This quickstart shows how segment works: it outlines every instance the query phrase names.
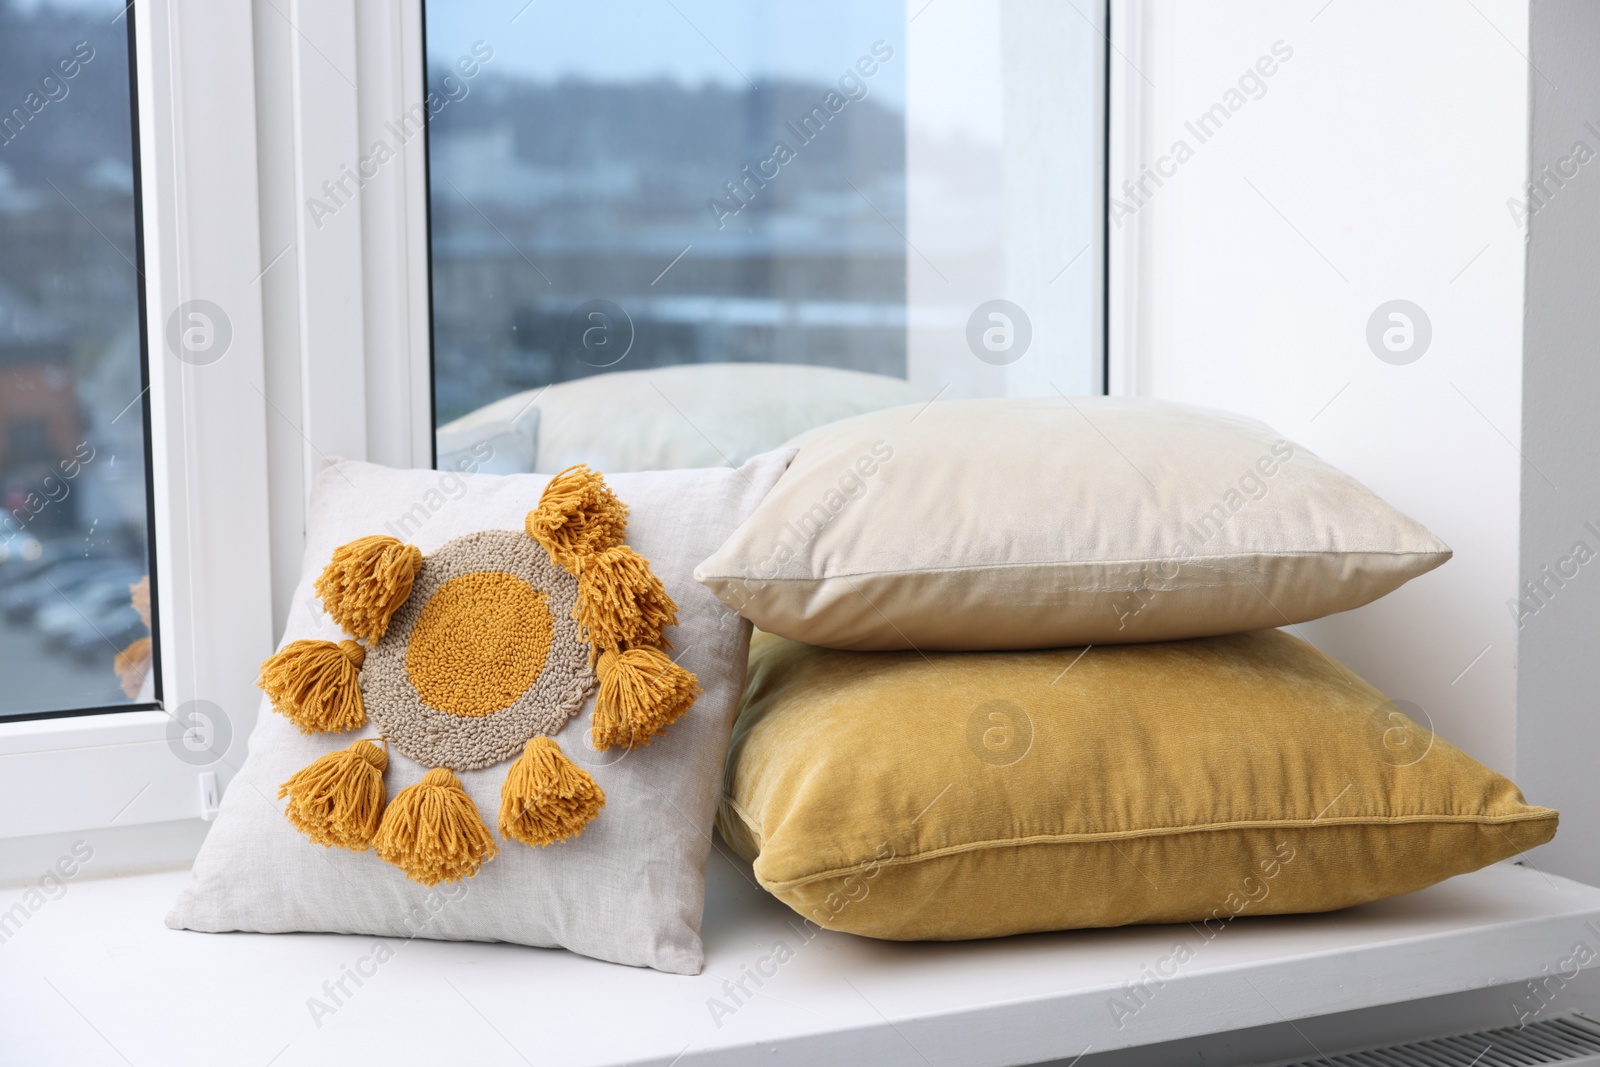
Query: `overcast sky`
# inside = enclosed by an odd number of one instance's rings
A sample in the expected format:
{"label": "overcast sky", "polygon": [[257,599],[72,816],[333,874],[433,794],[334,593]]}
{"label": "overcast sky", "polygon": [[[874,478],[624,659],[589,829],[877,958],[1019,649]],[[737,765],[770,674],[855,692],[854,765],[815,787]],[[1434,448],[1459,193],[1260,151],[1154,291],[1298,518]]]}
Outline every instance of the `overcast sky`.
{"label": "overcast sky", "polygon": [[536,0],[526,8],[527,0],[426,0],[429,59],[448,63],[481,39],[496,49],[492,68],[546,81],[574,75],[596,80],[633,81],[667,76],[691,86],[711,82],[732,86],[774,74],[831,84],[878,40],[888,41],[902,61],[872,80],[874,92],[903,106],[906,0]]}

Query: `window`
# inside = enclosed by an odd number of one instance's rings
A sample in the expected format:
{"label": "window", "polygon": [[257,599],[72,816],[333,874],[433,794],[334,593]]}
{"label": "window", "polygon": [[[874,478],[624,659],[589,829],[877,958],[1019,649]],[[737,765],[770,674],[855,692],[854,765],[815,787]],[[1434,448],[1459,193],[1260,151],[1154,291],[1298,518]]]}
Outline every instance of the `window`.
{"label": "window", "polygon": [[[42,611],[18,626],[0,610],[0,840],[0,878],[23,877],[83,836],[133,863],[174,862],[189,855],[242,753],[259,698],[252,679],[272,645],[268,533],[271,524],[261,286],[263,266],[254,72],[251,8],[191,0],[0,0],[0,289],[0,373],[32,365],[33,383],[13,377],[1,387],[0,489],[22,478],[23,515],[7,500],[1,519],[0,597],[18,588],[11,575],[45,564],[77,621],[89,623],[100,649],[80,655],[71,643],[47,637]],[[129,586],[148,574],[160,605],[145,620]],[[116,673],[118,651],[124,666],[145,664],[143,678]]]}
{"label": "window", "polygon": [[1102,389],[1101,234],[1104,48],[1100,12],[1036,0],[906,4],[892,0],[597,2],[577,6],[429,0],[425,17],[435,416],[440,466],[477,462],[487,441],[500,468],[555,471],[576,461],[614,470],[735,462],[821,423],[869,409],[944,397],[1089,393]]}
{"label": "window", "polygon": [[0,717],[17,718],[154,707],[159,691],[155,668],[147,382],[141,310],[143,294],[130,59],[132,34],[120,0],[0,0],[0,503],[0,695]]}

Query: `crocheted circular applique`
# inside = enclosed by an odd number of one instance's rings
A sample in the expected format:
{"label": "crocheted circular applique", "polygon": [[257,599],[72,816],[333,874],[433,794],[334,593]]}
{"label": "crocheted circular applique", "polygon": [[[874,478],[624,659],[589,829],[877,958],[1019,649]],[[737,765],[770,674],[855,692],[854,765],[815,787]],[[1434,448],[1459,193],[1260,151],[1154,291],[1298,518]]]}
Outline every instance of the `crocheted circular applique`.
{"label": "crocheted circular applique", "polygon": [[598,682],[574,612],[578,581],[556,564],[540,546],[521,532],[487,531],[455,539],[424,559],[407,600],[392,616],[385,634],[367,653],[360,675],[361,694],[369,717],[396,749],[418,763],[457,771],[480,769],[514,757],[532,736],[556,734],[578,710]]}

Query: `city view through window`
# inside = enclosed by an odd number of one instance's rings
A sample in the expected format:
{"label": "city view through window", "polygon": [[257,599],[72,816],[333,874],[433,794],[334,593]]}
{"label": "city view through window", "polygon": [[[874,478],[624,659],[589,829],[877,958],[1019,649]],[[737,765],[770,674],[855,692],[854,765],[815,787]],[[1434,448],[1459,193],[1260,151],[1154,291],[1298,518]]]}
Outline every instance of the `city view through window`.
{"label": "city view through window", "polygon": [[144,388],[128,25],[122,2],[0,0],[0,500],[0,718],[135,706],[154,699]]}

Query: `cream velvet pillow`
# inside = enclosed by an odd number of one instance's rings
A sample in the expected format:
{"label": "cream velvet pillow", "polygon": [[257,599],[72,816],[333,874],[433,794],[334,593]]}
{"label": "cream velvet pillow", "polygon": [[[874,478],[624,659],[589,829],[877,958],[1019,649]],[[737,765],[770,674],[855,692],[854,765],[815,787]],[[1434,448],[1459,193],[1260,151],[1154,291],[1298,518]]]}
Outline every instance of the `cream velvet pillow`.
{"label": "cream velvet pillow", "polygon": [[1557,812],[1528,805],[1513,784],[1414,723],[1376,690],[1308,644],[1279,630],[1187,641],[1075,649],[966,653],[861,653],[817,648],[757,634],[717,825],[725,839],[752,863],[758,881],[803,917],[824,927],[885,939],[957,940],[1046,930],[1189,921],[1206,941],[1236,916],[1326,911],[1418,889],[1535,847],[1554,836]]}
{"label": "cream velvet pillow", "polygon": [[824,647],[869,650],[958,650],[1057,647],[1207,636],[1296,623],[1366,604],[1449,559],[1449,547],[1354,480],[1257,421],[1204,409],[1139,399],[1100,398],[945,401],[868,413],[799,437],[799,455],[755,513],[694,574],[761,630]]}
{"label": "cream velvet pillow", "polygon": [[[366,723],[345,733],[307,735],[264,699],[241,770],[231,783],[194,866],[193,879],[167,917],[168,926],[198,931],[333,932],[558,946],[605,960],[694,975],[700,971],[704,871],[723,761],[745,669],[750,627],[690,578],[690,569],[748,515],[780,475],[792,451],[756,455],[741,467],[609,475],[609,486],[628,507],[626,544],[643,556],[677,606],[677,623],[664,631],[677,665],[695,676],[702,692],[684,714],[646,747],[595,749],[590,740],[598,698],[590,687],[555,741],[604,794],[604,807],[575,836],[539,847],[511,838],[501,814],[507,763],[469,760],[458,781],[498,851],[472,875],[453,874],[432,886],[383,859],[383,834],[403,792],[438,774],[410,758],[418,745],[452,740],[437,724],[421,742],[401,728],[424,713],[379,715],[379,665],[387,640],[369,644],[361,667]],[[484,531],[510,531],[532,551],[523,526],[550,478],[391,469],[361,462],[335,462],[316,479],[309,515],[305,568],[282,644],[344,638],[312,585],[339,546],[370,535],[390,535],[437,559],[449,556],[448,543]],[[291,824],[278,788],[294,775],[354,741],[377,736],[387,720],[392,743],[383,782],[388,798],[376,849],[324,848]],[[390,631],[406,626],[407,604],[389,622]],[[521,712],[516,704],[481,720]]]}

